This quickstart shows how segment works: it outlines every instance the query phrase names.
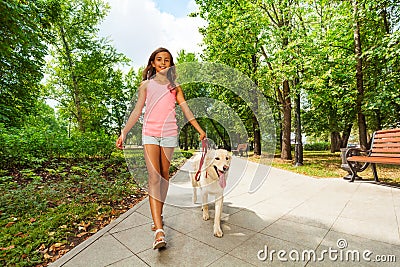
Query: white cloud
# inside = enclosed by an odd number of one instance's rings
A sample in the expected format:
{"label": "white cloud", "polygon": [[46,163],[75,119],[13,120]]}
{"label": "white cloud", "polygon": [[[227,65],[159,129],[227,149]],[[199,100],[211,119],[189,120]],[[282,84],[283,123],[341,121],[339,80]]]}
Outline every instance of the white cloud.
{"label": "white cloud", "polygon": [[[162,46],[169,49],[175,58],[180,50],[184,49],[188,52],[200,53],[201,49],[200,45],[202,37],[197,28],[204,26],[205,22],[200,18],[181,17],[177,18],[170,14],[158,10],[155,3],[151,0],[111,0],[109,3],[111,7],[109,14],[100,27],[100,35],[109,37],[113,41],[112,44],[116,47],[117,51],[123,53],[133,61],[132,64],[135,69],[146,64],[149,56],[155,49]],[[187,3],[188,13],[196,11],[196,3],[192,0]]]}

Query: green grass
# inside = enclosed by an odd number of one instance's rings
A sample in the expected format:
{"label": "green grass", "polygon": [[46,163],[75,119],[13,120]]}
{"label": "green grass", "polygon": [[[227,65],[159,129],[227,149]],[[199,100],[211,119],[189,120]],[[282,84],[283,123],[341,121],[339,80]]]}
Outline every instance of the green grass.
{"label": "green grass", "polygon": [[[41,167],[18,170],[0,170],[0,226],[1,230],[0,243],[0,266],[45,266],[58,258],[106,225],[140,201],[146,194],[137,184],[129,171],[122,152],[115,152],[110,159],[93,158],[89,159],[72,159],[52,160],[44,163]],[[175,172],[185,159],[182,154],[176,153],[170,171]],[[143,165],[143,152],[138,152],[134,155],[137,164]]]}
{"label": "green grass", "polygon": [[[279,168],[301,174],[317,178],[342,178],[349,173],[341,168],[341,159],[340,152],[332,153],[328,151],[304,151],[303,160],[303,166],[294,166],[294,160],[284,160],[280,159],[278,153],[275,157],[272,163],[273,167]],[[378,175],[381,182],[400,185],[400,166],[390,165],[377,165]],[[369,167],[358,175],[367,180],[373,180],[373,175],[370,167]],[[257,161],[257,157],[250,156],[249,160]]]}

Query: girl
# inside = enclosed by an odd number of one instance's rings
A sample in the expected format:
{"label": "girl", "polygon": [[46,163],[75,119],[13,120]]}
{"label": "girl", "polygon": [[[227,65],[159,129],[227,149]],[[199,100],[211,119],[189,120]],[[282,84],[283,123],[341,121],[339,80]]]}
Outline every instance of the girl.
{"label": "girl", "polygon": [[162,211],[168,188],[170,162],[173,155],[174,149],[178,144],[178,136],[176,119],[175,114],[175,103],[177,102],[187,119],[200,134],[200,140],[205,138],[206,134],[195,119],[187,104],[181,87],[175,84],[176,77],[173,58],[170,52],[164,48],[159,48],[152,53],[148,61],[148,65],[143,72],[143,80],[138,91],[138,100],[123,129],[116,143],[117,148],[122,149],[127,134],[138,120],[142,112],[144,105],[146,104],[142,134],[142,139],[144,147],[144,155],[149,177],[148,183],[150,208],[153,220],[152,230],[155,231],[155,239],[153,245],[154,250],[166,246],[165,235],[163,230]]}

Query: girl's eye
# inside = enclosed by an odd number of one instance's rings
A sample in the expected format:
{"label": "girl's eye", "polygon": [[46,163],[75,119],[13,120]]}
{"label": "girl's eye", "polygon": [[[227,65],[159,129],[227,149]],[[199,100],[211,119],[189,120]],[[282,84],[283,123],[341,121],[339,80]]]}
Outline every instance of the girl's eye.
{"label": "girl's eye", "polygon": [[220,158],[218,157],[214,158],[217,160],[220,160]]}

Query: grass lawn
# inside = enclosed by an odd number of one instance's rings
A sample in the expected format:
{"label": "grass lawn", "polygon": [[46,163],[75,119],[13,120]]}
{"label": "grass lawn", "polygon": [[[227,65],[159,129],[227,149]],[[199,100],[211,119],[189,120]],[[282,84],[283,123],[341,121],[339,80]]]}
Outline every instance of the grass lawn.
{"label": "grass lawn", "polygon": [[[317,178],[342,178],[348,174],[348,172],[340,168],[341,164],[341,159],[340,152],[332,153],[328,151],[304,151],[303,160],[303,166],[294,166],[294,160],[289,161],[280,159],[279,155],[276,154],[271,166],[278,168]],[[390,165],[379,165],[378,163],[377,168],[378,176],[381,182],[398,185],[400,186],[400,166]],[[369,166],[366,170],[358,174],[358,175],[367,180],[373,180],[373,174],[371,169]],[[256,161],[258,159],[251,154],[249,154],[249,160]]]}

